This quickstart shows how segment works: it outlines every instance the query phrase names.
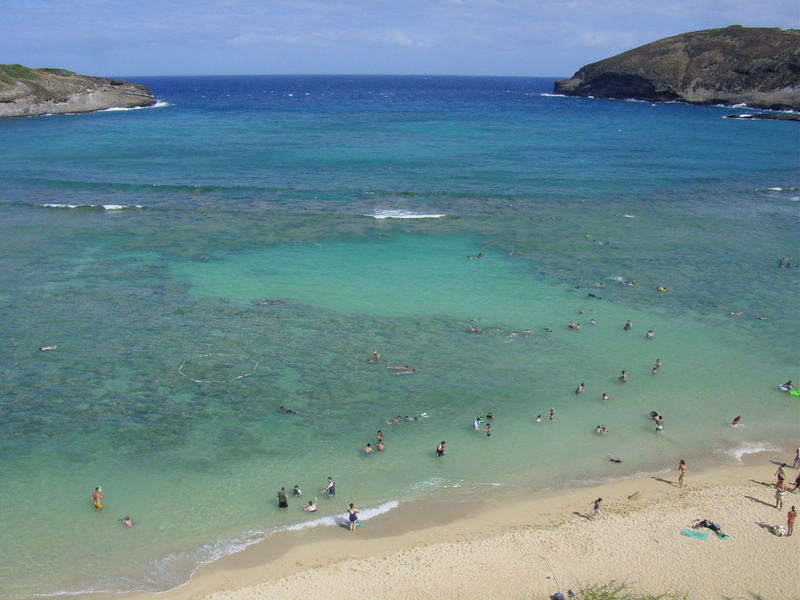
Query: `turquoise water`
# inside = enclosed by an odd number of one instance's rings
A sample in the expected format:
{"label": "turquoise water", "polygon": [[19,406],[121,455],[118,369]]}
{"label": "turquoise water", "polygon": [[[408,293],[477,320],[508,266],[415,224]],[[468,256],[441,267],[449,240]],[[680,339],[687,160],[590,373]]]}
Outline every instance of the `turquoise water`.
{"label": "turquoise water", "polygon": [[[546,97],[551,82],[534,79],[404,78],[160,78],[148,82],[168,105],[157,109],[0,121],[0,296],[4,378],[0,403],[0,597],[12,599],[62,592],[169,588],[179,584],[200,564],[267,536],[276,529],[340,515],[351,500],[374,514],[444,486],[500,486],[521,492],[672,468],[680,457],[696,467],[734,460],[728,452],[795,439],[800,417],[797,401],[777,390],[777,383],[800,378],[797,357],[799,269],[777,269],[779,257],[798,263],[796,235],[800,222],[797,136],[792,124],[722,120],[726,108]],[[309,518],[295,500],[281,513],[273,497],[280,486],[301,485],[309,498],[319,492],[331,474],[340,493]],[[383,429],[387,451],[364,458],[358,450]],[[472,430],[471,421],[491,410],[495,416],[491,439]],[[104,488],[107,509],[95,512],[87,498],[97,484]],[[429,418],[389,426],[389,417],[424,414]],[[665,430],[656,435],[648,411],[665,415]],[[408,364],[418,372],[398,376],[385,366]],[[444,438],[448,455],[436,460],[432,450]],[[137,525],[127,530],[116,521],[127,514]],[[611,430],[605,437],[593,434],[599,422]],[[374,348],[387,362],[367,363]],[[656,376],[649,372],[657,357],[664,363]],[[570,319],[583,323],[580,332],[566,328]],[[616,380],[622,368],[631,376],[625,385]],[[739,414],[744,428],[727,426]],[[300,414],[279,413],[281,404]]]}

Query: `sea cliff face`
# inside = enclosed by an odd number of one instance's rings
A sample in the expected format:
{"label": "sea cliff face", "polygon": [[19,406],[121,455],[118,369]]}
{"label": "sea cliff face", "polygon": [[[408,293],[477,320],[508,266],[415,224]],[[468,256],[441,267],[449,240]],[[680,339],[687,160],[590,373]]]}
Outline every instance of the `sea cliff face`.
{"label": "sea cliff face", "polygon": [[141,85],[112,79],[80,75],[61,69],[32,69],[18,65],[0,65],[0,117],[33,116],[47,114],[92,112],[114,107],[136,107],[153,105],[156,101],[148,87]]}
{"label": "sea cliff face", "polygon": [[595,63],[584,66],[570,78],[556,82],[554,92],[568,95],[610,98],[629,98],[653,101],[680,101],[702,104],[746,104],[754,107],[780,109],[800,109],[800,30],[730,26],[726,28],[691,32],[662,39]]}

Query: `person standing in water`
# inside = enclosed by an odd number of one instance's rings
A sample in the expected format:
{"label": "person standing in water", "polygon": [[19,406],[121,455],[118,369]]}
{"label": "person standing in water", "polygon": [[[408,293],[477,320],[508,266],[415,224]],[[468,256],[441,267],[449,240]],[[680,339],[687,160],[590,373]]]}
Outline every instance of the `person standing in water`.
{"label": "person standing in water", "polygon": [[486,424],[485,430],[487,438],[488,437],[492,436],[491,435],[492,428],[490,423],[488,421]]}
{"label": "person standing in water", "polygon": [[278,508],[288,508],[288,496],[285,487],[281,487],[281,488],[276,495],[278,500]]}
{"label": "person standing in water", "polygon": [[349,528],[351,532],[355,531],[358,520],[358,516],[359,510],[355,508],[353,503],[350,503],[348,511],[349,515]]}
{"label": "person standing in water", "polygon": [[435,453],[437,457],[440,457],[444,456],[445,452],[445,441],[441,441],[437,446]]}
{"label": "person standing in water", "polygon": [[549,415],[549,420],[551,421],[555,419],[555,409],[551,407]]}
{"label": "person standing in water", "polygon": [[103,500],[103,494],[100,486],[98,486],[91,495],[91,499],[94,507],[99,510],[103,510],[104,507],[102,502]]}
{"label": "person standing in water", "polygon": [[627,382],[628,378],[628,377],[625,371],[623,369],[621,373],[621,374],[618,378],[620,382],[624,383]]}
{"label": "person standing in water", "polygon": [[679,470],[678,482],[679,486],[684,488],[684,478],[687,470],[687,466],[684,460],[685,459],[681,459],[679,463],[678,472]]}
{"label": "person standing in water", "polygon": [[336,492],[335,487],[335,483],[330,476],[327,479],[327,484],[325,488],[320,492],[326,494],[330,497],[335,496]]}
{"label": "person standing in water", "polygon": [[626,331],[630,331],[632,328],[632,322],[629,320],[628,319],[623,327],[623,329]]}

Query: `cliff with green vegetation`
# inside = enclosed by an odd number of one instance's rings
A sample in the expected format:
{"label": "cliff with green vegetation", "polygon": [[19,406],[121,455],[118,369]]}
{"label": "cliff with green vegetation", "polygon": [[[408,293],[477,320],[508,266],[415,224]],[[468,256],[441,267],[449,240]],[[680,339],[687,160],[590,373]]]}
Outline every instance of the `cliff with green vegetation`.
{"label": "cliff with green vegetation", "polygon": [[63,69],[47,68],[33,69],[15,64],[0,64],[0,117],[33,116],[47,114],[91,112],[114,107],[122,107],[126,108],[153,105],[156,101],[148,87],[113,79],[80,75]]}
{"label": "cliff with green vegetation", "polygon": [[692,32],[665,38],[583,67],[570,78],[555,82],[555,92],[568,95],[610,98],[628,98],[652,101],[679,101],[702,104],[746,104],[753,107],[779,109],[800,109],[800,30],[785,30],[774,28],[747,28],[735,25],[730,27]]}

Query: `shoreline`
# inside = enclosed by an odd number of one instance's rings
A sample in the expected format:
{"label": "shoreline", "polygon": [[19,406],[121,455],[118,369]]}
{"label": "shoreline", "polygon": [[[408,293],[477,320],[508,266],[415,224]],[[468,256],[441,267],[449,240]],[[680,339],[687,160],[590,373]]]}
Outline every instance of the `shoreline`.
{"label": "shoreline", "polygon": [[[615,579],[630,581],[638,590],[659,593],[669,591],[688,592],[690,597],[712,598],[740,594],[742,585],[749,586],[748,591],[769,598],[800,598],[800,585],[794,577],[783,580],[783,564],[793,565],[800,557],[799,535],[778,539],[765,527],[785,524],[790,505],[800,505],[800,493],[788,493],[785,506],[780,512],[773,507],[774,463],[792,459],[785,445],[783,452],[766,451],[744,455],[741,465],[723,465],[687,474],[685,489],[676,486],[677,473],[640,475],[580,488],[542,490],[526,500],[500,489],[447,489],[401,505],[367,522],[353,534],[331,526],[278,532],[244,550],[198,568],[188,583],[157,595],[166,600],[242,600],[252,598],[300,598],[316,592],[334,598],[377,596],[383,598],[451,598],[491,594],[498,597],[538,597]],[[731,539],[694,540],[679,534],[692,520],[704,518],[721,523]],[[125,597],[129,600],[153,599],[153,592],[87,595],[95,600]],[[603,518],[591,518],[591,500],[603,496]],[[789,468],[786,479],[791,482],[798,472]]]}

